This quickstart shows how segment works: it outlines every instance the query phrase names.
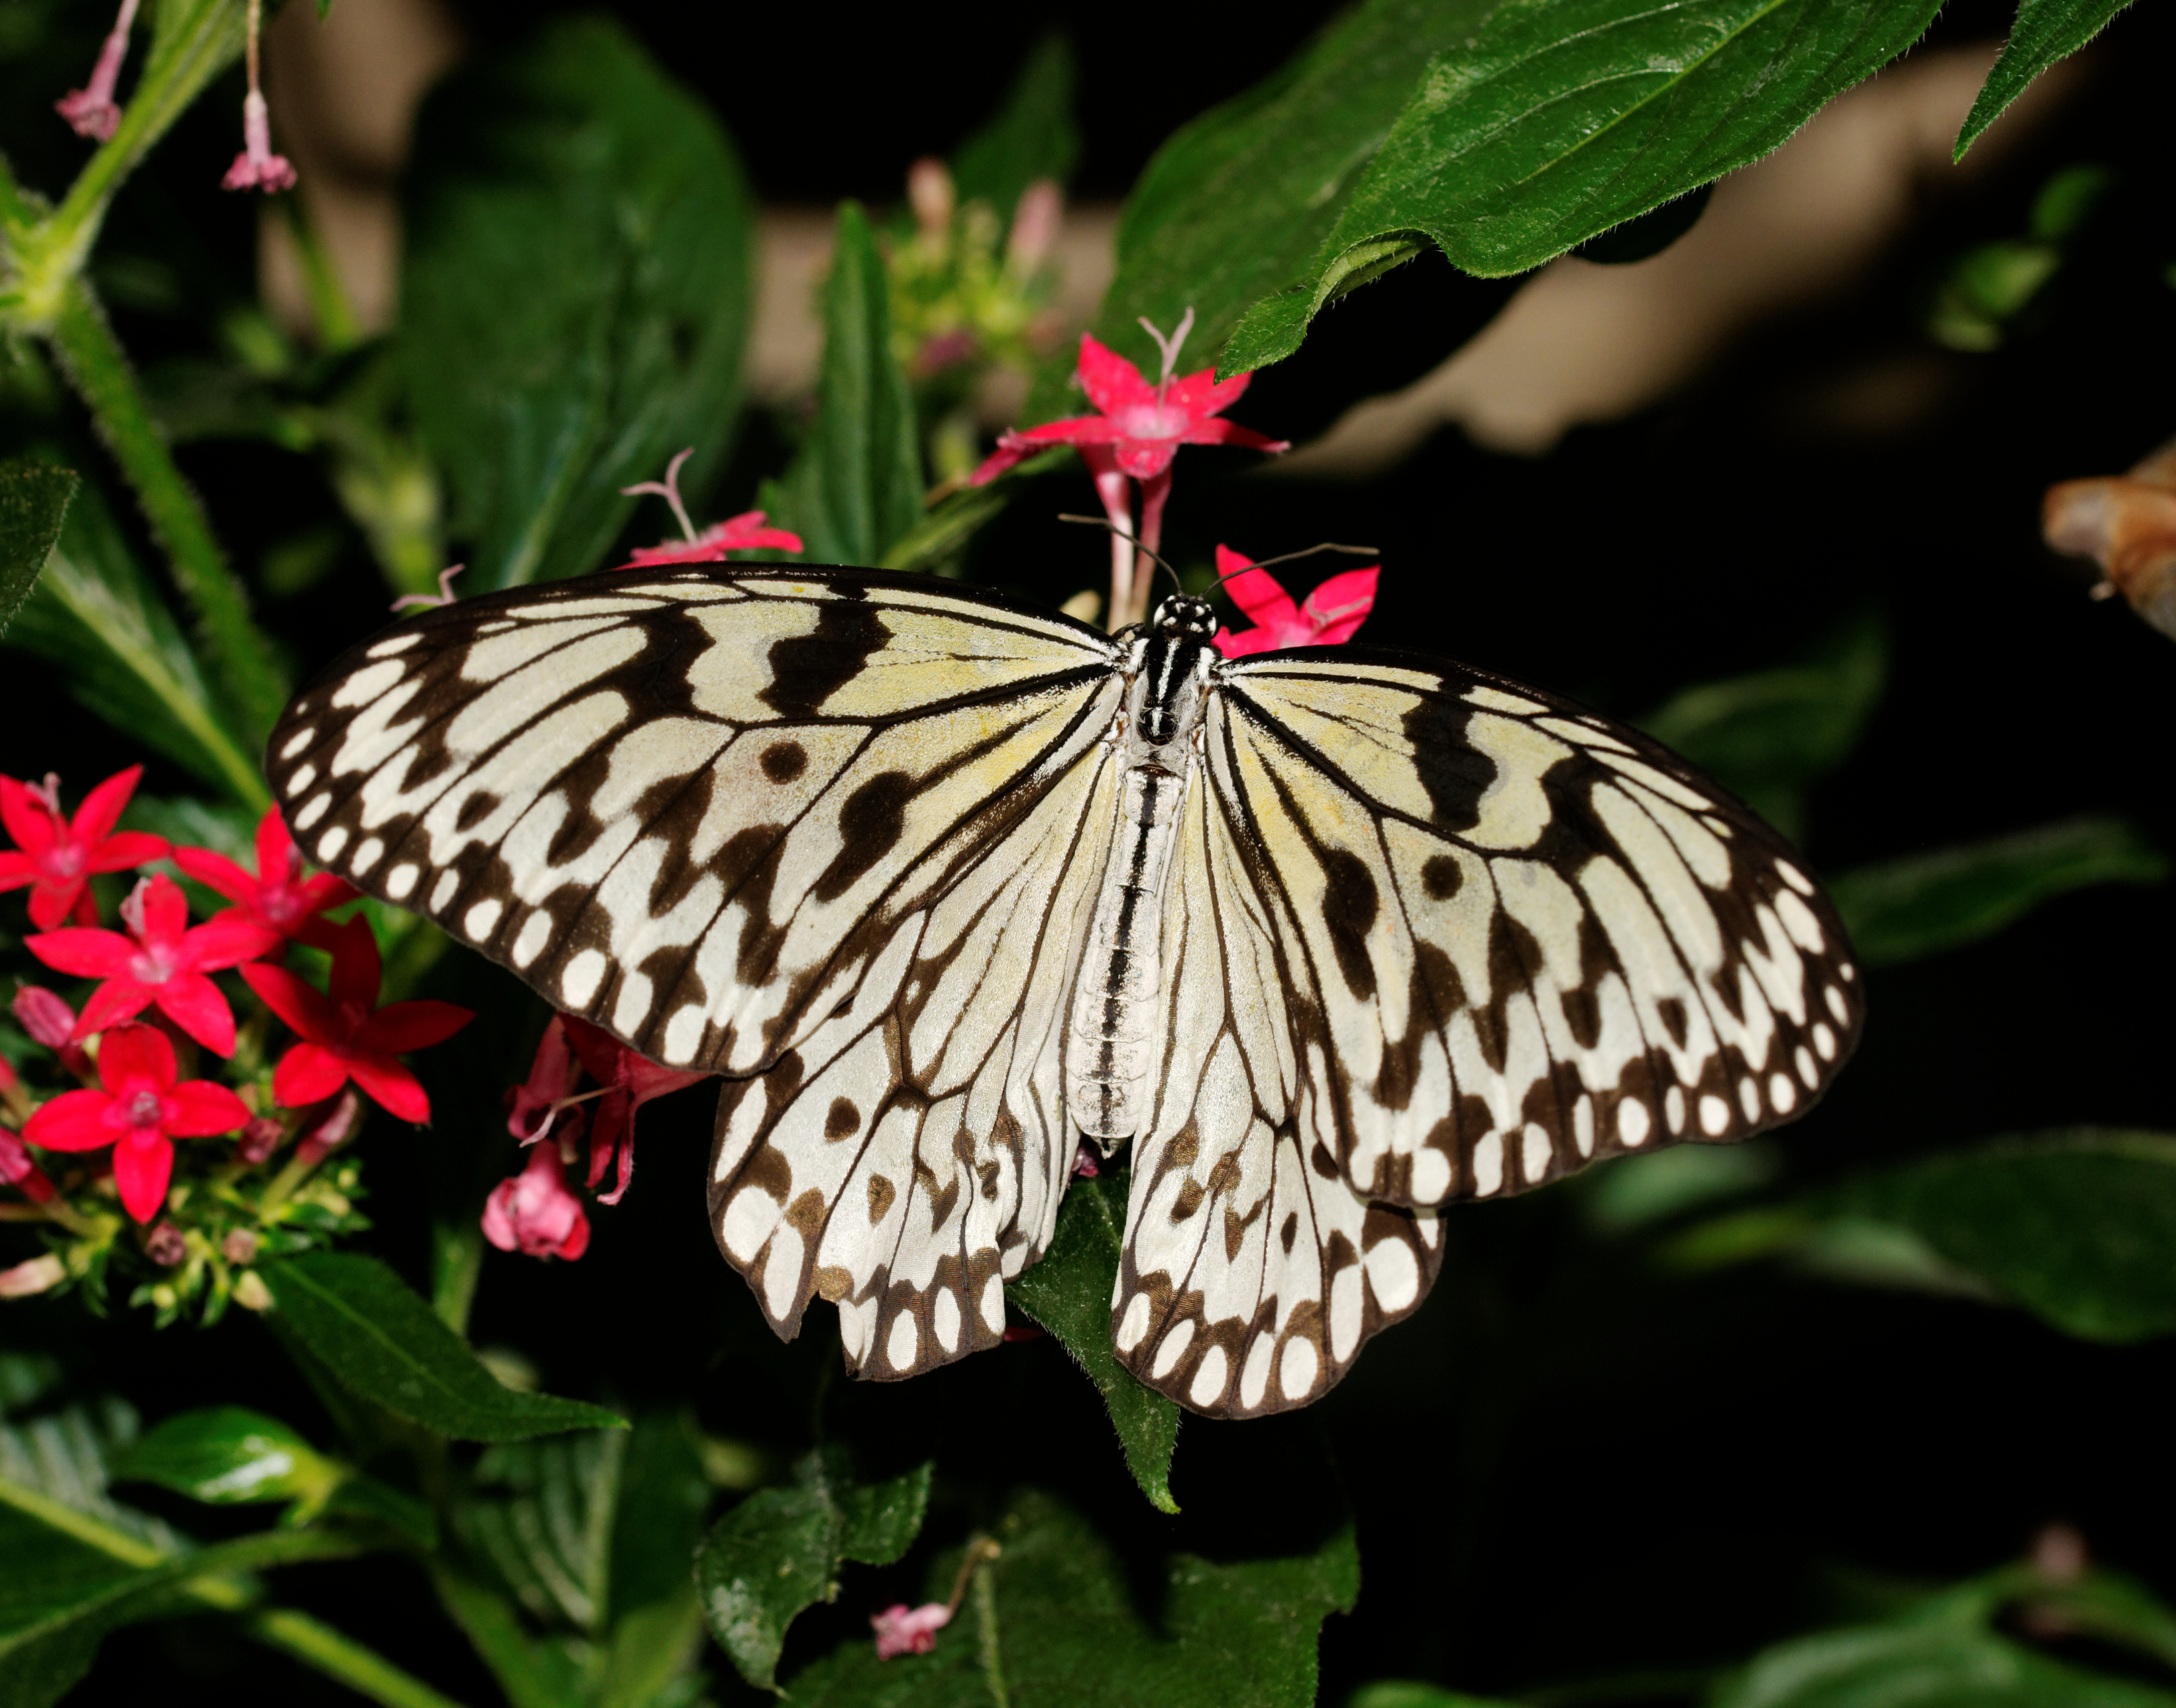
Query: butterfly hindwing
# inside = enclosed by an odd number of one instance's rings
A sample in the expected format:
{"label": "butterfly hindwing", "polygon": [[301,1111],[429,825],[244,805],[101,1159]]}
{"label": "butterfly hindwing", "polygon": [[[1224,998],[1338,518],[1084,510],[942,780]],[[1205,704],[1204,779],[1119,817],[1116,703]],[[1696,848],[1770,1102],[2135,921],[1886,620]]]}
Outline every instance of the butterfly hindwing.
{"label": "butterfly hindwing", "polygon": [[1655,744],[1552,697],[1444,665],[1355,651],[1265,657],[1228,667],[1206,731],[1208,774],[1282,926],[1298,1053],[1317,1096],[1313,1129],[1357,1189],[1378,1199],[1421,1206],[1532,1187],[1599,1157],[1680,1140],[1730,1141],[1802,1112],[1825,1087],[1857,1038],[1862,991],[1835,914],[1774,832]]}

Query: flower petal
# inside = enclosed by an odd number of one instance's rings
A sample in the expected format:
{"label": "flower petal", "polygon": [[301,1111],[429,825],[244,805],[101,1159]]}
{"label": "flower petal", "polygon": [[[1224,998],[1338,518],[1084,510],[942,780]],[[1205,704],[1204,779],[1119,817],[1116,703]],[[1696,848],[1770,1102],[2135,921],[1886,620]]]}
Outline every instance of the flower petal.
{"label": "flower petal", "polygon": [[1250,386],[1252,373],[1243,373],[1221,383],[1216,381],[1213,366],[1174,379],[1163,394],[1167,407],[1183,411],[1195,421],[1220,413],[1238,400]]}
{"label": "flower petal", "polygon": [[259,888],[258,882],[229,857],[209,849],[198,847],[177,847],[171,851],[174,862],[187,875],[233,902],[246,904],[256,895]]}
{"label": "flower petal", "polygon": [[60,828],[41,797],[34,794],[27,786],[12,777],[0,776],[0,821],[19,848],[35,861],[49,851],[56,841]]}
{"label": "flower petal", "polygon": [[95,907],[89,893],[85,877],[79,875],[64,879],[42,878],[32,890],[28,906],[32,923],[46,932],[60,926],[73,917],[76,927],[85,929],[95,926]]}
{"label": "flower petal", "polygon": [[345,1064],[356,1083],[362,1091],[397,1118],[416,1124],[427,1124],[431,1116],[427,1096],[412,1073],[390,1057],[373,1055],[351,1058]]}
{"label": "flower petal", "polygon": [[1107,415],[1124,407],[1154,402],[1155,392],[1136,366],[1085,333],[1082,335],[1076,371],[1084,390],[1099,411]]}
{"label": "flower petal", "polygon": [[130,831],[107,837],[88,851],[84,870],[93,873],[108,873],[131,869],[167,857],[171,849],[166,839],[148,833]]}
{"label": "flower petal", "polygon": [[396,1055],[436,1044],[453,1036],[475,1018],[473,1011],[449,1003],[426,999],[393,1004],[380,1010],[358,1029],[357,1044],[371,1050]]}
{"label": "flower petal", "polygon": [[336,1010],[351,1005],[365,1012],[374,1007],[382,976],[379,953],[367,919],[359,915],[334,927],[335,935],[328,987],[329,999]]}
{"label": "flower petal", "polygon": [[320,1044],[335,1042],[335,1025],[334,1013],[324,996],[296,974],[284,967],[258,960],[242,966],[240,974],[250,988],[284,1022],[302,1038]]}
{"label": "flower petal", "polygon": [[282,941],[281,933],[257,921],[228,909],[217,918],[186,933],[182,938],[181,960],[193,971],[205,972],[227,969],[273,951]]}
{"label": "flower petal", "polygon": [[231,1056],[236,1045],[236,1025],[226,999],[212,981],[202,972],[179,971],[158,987],[154,998],[160,1010],[197,1042],[221,1057]]}
{"label": "flower petal", "polygon": [[[75,813],[71,828],[76,840],[87,846],[108,837],[143,774],[141,764],[127,768],[104,781],[86,795]],[[164,845],[161,839],[149,839],[160,843],[163,852]]]}
{"label": "flower petal", "polygon": [[295,844],[277,805],[269,808],[258,824],[253,840],[258,878],[263,884],[285,883],[299,875]]}
{"label": "flower petal", "polygon": [[19,888],[35,881],[39,874],[29,856],[16,851],[0,851],[0,892]]}
{"label": "flower petal", "polygon": [[188,902],[185,894],[173,880],[158,873],[146,881],[141,889],[141,938],[146,944],[168,944],[181,942],[188,930]]}
{"label": "flower petal", "polygon": [[1272,453],[1281,453],[1290,449],[1290,441],[1273,440],[1255,431],[1221,419],[1208,419],[1188,427],[1175,442],[1189,444],[1230,444]]}
{"label": "flower petal", "polygon": [[150,1006],[157,993],[155,988],[129,978],[110,978],[95,990],[77,1020],[73,1036],[78,1042],[130,1019]]}
{"label": "flower petal", "polygon": [[132,1079],[146,1080],[162,1091],[174,1086],[177,1073],[177,1057],[171,1042],[157,1027],[147,1025],[116,1025],[101,1041],[97,1065],[101,1081],[107,1091],[120,1096],[125,1085]]}
{"label": "flower petal", "polygon": [[71,1152],[96,1150],[116,1142],[122,1129],[105,1118],[115,1100],[104,1091],[85,1089],[61,1093],[37,1108],[24,1124],[21,1134],[25,1142],[49,1150]]}
{"label": "flower petal", "polygon": [[115,1147],[113,1160],[114,1176],[124,1208],[138,1223],[150,1223],[164,1208],[175,1157],[171,1143],[161,1135],[139,1135],[133,1132]]}
{"label": "flower petal", "polygon": [[274,1076],[274,1096],[280,1107],[299,1109],[330,1097],[348,1080],[350,1064],[344,1058],[316,1043],[306,1041],[292,1046],[276,1065]]}
{"label": "flower petal", "polygon": [[114,931],[71,927],[51,930],[24,938],[24,945],[43,963],[57,971],[79,976],[111,978],[126,972],[136,953],[136,946],[126,935]]}
{"label": "flower petal", "polygon": [[[1300,621],[1299,607],[1269,571],[1249,565],[1233,553],[1228,563],[1225,547],[1218,547],[1217,568],[1229,578],[1222,580],[1222,589],[1257,626],[1297,625]],[[1231,572],[1239,565],[1248,565],[1234,574]]]}
{"label": "flower petal", "polygon": [[180,1083],[166,1096],[162,1124],[170,1134],[179,1137],[205,1137],[237,1131],[250,1120],[250,1110],[232,1091],[215,1082],[200,1080]]}

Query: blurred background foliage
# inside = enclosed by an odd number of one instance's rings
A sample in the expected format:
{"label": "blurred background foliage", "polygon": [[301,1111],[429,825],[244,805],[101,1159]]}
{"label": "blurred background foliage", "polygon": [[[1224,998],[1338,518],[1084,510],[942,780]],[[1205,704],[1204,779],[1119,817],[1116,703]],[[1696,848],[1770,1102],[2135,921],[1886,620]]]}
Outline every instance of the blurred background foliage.
{"label": "blurred background foliage", "polygon": [[[843,1384],[827,1333],[775,1343],[704,1226],[704,1099],[647,1112],[643,1180],[574,1265],[482,1252],[474,1206],[512,1159],[497,1089],[520,1077],[542,1013],[506,978],[386,919],[394,977],[485,1013],[459,1060],[427,1064],[438,1124],[369,1134],[367,1237],[277,1270],[278,1311],[201,1334],[59,1297],[0,1306],[0,1558],[39,1565],[0,1576],[1,1703],[123,1697],[351,1701],[383,1656],[377,1700],[552,1705],[795,1700],[1509,1704],[2169,1704],[2176,1700],[2163,1422],[2176,1292],[2176,1112],[2169,1106],[2169,645],[2039,543],[2043,488],[2128,466],[2169,432],[2176,312],[2162,15],[2133,13],[1948,164],[2013,14],[1974,0],[1771,158],[1803,111],[1736,101],[1724,55],[1615,137],[1623,200],[1549,193],[1589,168],[1561,136],[1523,133],[1541,200],[1501,212],[1502,160],[1426,128],[1412,43],[1486,38],[1512,97],[1532,7],[1172,8],[1139,25],[1097,8],[691,17],[687,8],[338,0],[329,24],[291,5],[268,43],[275,118],[304,188],[268,204],[219,191],[241,73],[231,67],[118,191],[86,277],[219,543],[205,559],[122,475],[133,441],[70,391],[84,355],[12,319],[0,362],[8,772],[87,781],[148,759],[135,824],[237,848],[264,798],[254,762],[267,704],[461,558],[465,591],[585,571],[672,530],[620,491],[694,445],[682,481],[698,523],[761,506],[829,558],[928,568],[1058,604],[1100,584],[1103,544],[1052,519],[1089,496],[1063,453],[980,490],[955,483],[997,428],[1069,412],[1072,337],[1085,324],[1144,359],[1135,316],[1201,315],[1188,362],[1265,360],[1238,416],[1302,446],[1282,466],[1189,452],[1164,548],[1198,587],[1220,541],[1259,558],[1336,538],[1379,547],[1385,577],[1363,640],[1414,645],[1571,693],[1670,742],[1798,840],[1842,906],[1872,971],[1860,1058],[1808,1118],[1750,1145],[1622,1161],[1526,1199],[1458,1210],[1432,1301],[1312,1411],[1243,1426],[1187,1421],[1094,1359],[1110,1209],[1076,1190],[1053,1258],[1013,1303],[1051,1332],[896,1388]],[[0,144],[16,182],[58,198],[87,153],[49,106],[82,79],[109,20],[96,6],[0,0]],[[1770,8],[1805,29],[1804,111],[1918,37],[1932,8],[1870,3]],[[868,1615],[971,1583],[965,1613],[928,1658],[879,1662]],[[200,592],[222,548],[270,639],[258,657]],[[2017,38],[2075,46],[2110,8],[2030,0]],[[340,1326],[411,1314],[394,1368]],[[1041,179],[1064,185],[1065,216],[1024,246]],[[949,162],[944,199],[905,188],[922,155]]]}

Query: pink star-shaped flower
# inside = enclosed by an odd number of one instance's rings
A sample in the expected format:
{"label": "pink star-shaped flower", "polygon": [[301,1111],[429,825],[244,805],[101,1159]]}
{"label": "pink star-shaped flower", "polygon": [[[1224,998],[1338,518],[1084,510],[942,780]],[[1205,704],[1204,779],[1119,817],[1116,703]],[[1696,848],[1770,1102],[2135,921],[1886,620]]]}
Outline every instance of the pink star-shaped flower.
{"label": "pink star-shaped flower", "polygon": [[1322,582],[1298,605],[1267,571],[1221,543],[1216,547],[1216,564],[1221,585],[1256,627],[1238,633],[1220,627],[1212,642],[1227,659],[1280,649],[1336,645],[1349,639],[1363,622],[1375,600],[1380,568],[1374,565],[1341,573]]}
{"label": "pink star-shaped flower", "polygon": [[250,1118],[248,1109],[230,1089],[208,1080],[179,1081],[174,1047],[164,1034],[149,1025],[123,1025],[106,1031],[99,1054],[100,1087],[62,1093],[42,1106],[26,1123],[23,1137],[30,1145],[57,1151],[88,1151],[113,1145],[113,1170],[123,1206],[136,1221],[148,1224],[163,1210],[174,1161],[172,1139],[209,1136],[235,1131]]}
{"label": "pink star-shaped flower", "polygon": [[683,530],[683,539],[636,550],[628,563],[616,567],[623,569],[679,563],[724,561],[730,552],[770,547],[798,553],[805,549],[801,537],[786,530],[765,527],[766,513],[761,510],[745,511],[697,533],[677,487],[677,474],[694,450],[690,446],[671,459],[664,481],[645,481],[621,489],[623,496],[653,495],[666,498]]}
{"label": "pink star-shaped flower", "polygon": [[589,1223],[579,1199],[564,1185],[563,1162],[557,1143],[546,1142],[532,1145],[523,1172],[502,1182],[487,1199],[481,1223],[486,1237],[496,1248],[540,1258],[579,1259],[590,1239]]}
{"label": "pink star-shaped flower", "polygon": [[472,1011],[438,1000],[416,1000],[375,1007],[382,973],[379,955],[367,921],[359,917],[325,929],[332,958],[328,993],[324,994],[286,968],[258,961],[242,968],[242,976],[259,998],[300,1036],[274,1069],[274,1095],[281,1107],[297,1108],[329,1099],[350,1080],[400,1119],[422,1124],[429,1121],[428,1096],[398,1055],[444,1041],[474,1018]]}
{"label": "pink star-shaped flower", "polygon": [[596,1188],[617,1150],[617,1172],[614,1190],[600,1195],[600,1203],[617,1205],[632,1182],[635,1113],[644,1103],[706,1079],[707,1074],[668,1069],[653,1063],[593,1025],[571,1015],[560,1015],[557,1023],[563,1027],[574,1056],[604,1091],[590,1121],[590,1153],[587,1186]]}
{"label": "pink star-shaped flower", "polygon": [[1001,436],[998,450],[971,476],[971,485],[984,485],[1028,455],[1053,444],[1107,447],[1117,472],[1145,481],[1167,472],[1180,444],[1231,443],[1269,452],[1282,452],[1290,445],[1221,418],[1222,411],[1243,396],[1252,376],[1243,373],[1218,383],[1212,367],[1151,385],[1134,364],[1084,333],[1076,373],[1099,414],[1053,422]]}
{"label": "pink star-shaped flower", "polygon": [[356,898],[360,893],[345,880],[329,873],[305,878],[302,859],[275,805],[260,819],[255,835],[256,873],[253,876],[231,860],[209,849],[182,847],[172,851],[175,862],[184,873],[237,905],[214,916],[214,921],[242,920],[319,948],[329,948],[329,927],[318,915]]}
{"label": "pink star-shaped flower", "polygon": [[277,933],[245,920],[225,919],[188,928],[186,899],[178,885],[161,874],[142,881],[120,910],[129,933],[70,927],[27,938],[24,945],[45,964],[62,972],[104,980],[85,1004],[73,1031],[77,1040],[103,1031],[155,1005],[187,1035],[221,1057],[233,1053],[235,1022],[225,997],[208,975],[270,951],[280,940]]}
{"label": "pink star-shaped flower", "polygon": [[35,786],[0,775],[0,819],[17,849],[0,851],[0,892],[30,885],[30,919],[41,930],[50,930],[70,919],[82,927],[96,925],[96,908],[87,886],[91,875],[129,869],[165,857],[170,851],[164,839],[143,832],[114,832],[114,828],[143,772],[137,764],[106,780],[85,796],[71,822],[59,810],[57,778]]}

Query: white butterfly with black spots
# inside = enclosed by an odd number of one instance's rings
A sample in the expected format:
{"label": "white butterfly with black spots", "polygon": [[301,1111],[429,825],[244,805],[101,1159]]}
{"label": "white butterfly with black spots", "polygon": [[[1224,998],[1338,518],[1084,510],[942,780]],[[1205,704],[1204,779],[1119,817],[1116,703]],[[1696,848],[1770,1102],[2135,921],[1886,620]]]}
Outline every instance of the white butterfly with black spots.
{"label": "white butterfly with black spots", "polygon": [[347,654],[296,700],[270,740],[269,775],[305,851],[375,895],[420,910],[540,991],[662,1063],[724,1074],[709,1194],[716,1238],[781,1336],[796,1335],[812,1296],[835,1303],[848,1363],[864,1377],[905,1378],[1000,1341],[1004,1286],[1047,1249],[1080,1140],[1132,1148],[1130,1200],[1112,1319],[1118,1356],[1145,1383],[1208,1416],[1255,1416],[1310,1402],[1341,1378],[1369,1335],[1417,1308],[1439,1265],[1443,1205],[1531,1189],[1602,1156],[1745,1135],[1804,1112],[1841,1067],[1858,1033],[1862,991],[1836,917],[1781,838],[1654,742],[1548,694],[1422,655],[1348,647],[1222,659],[1205,603],[1174,596],[1143,627],[1110,637],[1061,615],[925,577],[864,570],[715,566],[607,575],[471,599],[416,617]]}

